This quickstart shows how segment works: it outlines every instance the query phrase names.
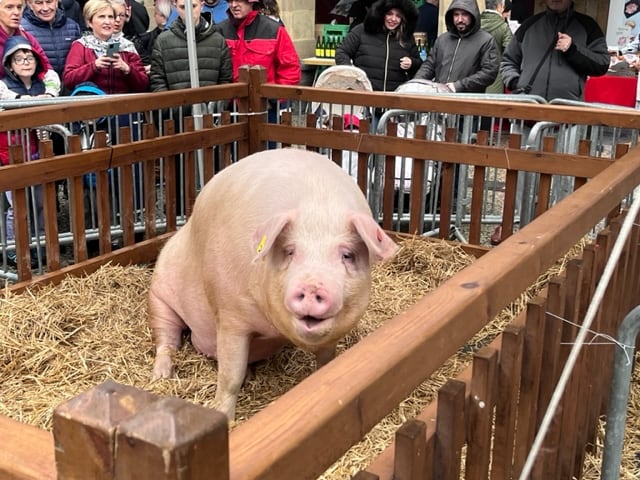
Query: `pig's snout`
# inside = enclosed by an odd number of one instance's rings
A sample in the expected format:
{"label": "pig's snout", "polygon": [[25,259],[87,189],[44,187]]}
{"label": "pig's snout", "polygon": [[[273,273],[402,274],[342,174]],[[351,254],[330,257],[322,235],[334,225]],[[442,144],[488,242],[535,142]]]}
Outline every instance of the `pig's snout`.
{"label": "pig's snout", "polygon": [[336,303],[330,292],[324,287],[315,283],[304,283],[298,285],[291,290],[287,299],[287,303],[289,310],[309,328],[313,328],[316,324],[321,322],[326,319],[333,317],[336,311]]}

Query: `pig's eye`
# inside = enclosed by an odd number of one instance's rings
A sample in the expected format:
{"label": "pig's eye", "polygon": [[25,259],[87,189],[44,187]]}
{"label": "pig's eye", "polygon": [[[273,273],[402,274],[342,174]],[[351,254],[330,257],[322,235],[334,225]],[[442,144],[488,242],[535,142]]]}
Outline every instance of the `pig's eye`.
{"label": "pig's eye", "polygon": [[287,257],[291,257],[293,256],[295,252],[295,248],[292,246],[288,246],[284,248],[284,256]]}
{"label": "pig's eye", "polygon": [[343,263],[347,264],[351,264],[355,262],[355,254],[352,252],[347,251],[342,253],[342,259]]}

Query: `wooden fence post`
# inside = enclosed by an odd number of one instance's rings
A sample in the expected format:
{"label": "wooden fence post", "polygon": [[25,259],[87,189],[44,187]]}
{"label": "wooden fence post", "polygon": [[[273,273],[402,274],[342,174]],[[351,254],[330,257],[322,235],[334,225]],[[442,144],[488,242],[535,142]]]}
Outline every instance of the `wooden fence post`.
{"label": "wooden fence post", "polygon": [[93,389],[69,400],[55,409],[53,423],[58,480],[110,480],[130,478],[152,478],[156,480],[200,479],[229,480],[228,434],[227,419],[222,413],[173,397],[162,398],[154,394],[107,380]]}
{"label": "wooden fence post", "polygon": [[53,421],[53,429],[55,445],[55,454],[59,480],[110,480],[114,479],[115,437],[116,429],[119,423],[137,412],[157,399],[156,395],[111,381],[106,381],[96,387],[65,402],[54,410]]}
{"label": "wooden fence post", "polygon": [[191,403],[175,397],[168,397],[155,402],[142,412],[122,422],[118,428],[116,443],[115,478],[119,479],[132,478],[147,478],[157,480],[177,480],[185,478],[192,480],[229,480],[228,429],[226,416],[220,412]]}
{"label": "wooden fence post", "polygon": [[427,452],[426,451],[426,424],[422,421],[414,419],[406,422],[396,431],[395,440],[394,480],[419,480],[427,478],[426,463]]}

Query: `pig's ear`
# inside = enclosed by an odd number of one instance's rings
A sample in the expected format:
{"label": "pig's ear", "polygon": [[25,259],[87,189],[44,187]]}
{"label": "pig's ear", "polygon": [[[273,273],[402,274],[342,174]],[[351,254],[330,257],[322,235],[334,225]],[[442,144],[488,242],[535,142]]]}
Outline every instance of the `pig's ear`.
{"label": "pig's ear", "polygon": [[381,229],[371,216],[360,213],[353,213],[350,218],[357,232],[363,240],[370,253],[370,257],[376,261],[386,260],[394,256],[398,248],[394,241]]}
{"label": "pig's ear", "polygon": [[296,215],[296,211],[293,210],[271,217],[265,222],[258,226],[252,237],[252,248],[256,255],[253,260],[255,262],[266,256],[272,247],[275,241],[287,225],[295,219]]}

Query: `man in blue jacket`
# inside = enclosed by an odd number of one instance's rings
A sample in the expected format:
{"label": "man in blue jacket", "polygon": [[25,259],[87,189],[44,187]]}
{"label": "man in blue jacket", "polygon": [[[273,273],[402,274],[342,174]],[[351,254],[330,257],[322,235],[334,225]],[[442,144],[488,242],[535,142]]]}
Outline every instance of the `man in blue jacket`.
{"label": "man in blue jacket", "polygon": [[525,20],[514,36],[504,52],[500,68],[505,86],[513,92],[538,95],[548,100],[559,98],[582,101],[587,76],[602,76],[608,71],[610,58],[604,33],[593,18],[575,11],[573,0],[546,0],[547,10]]}
{"label": "man in blue jacket", "polygon": [[64,10],[60,8],[58,0],[27,0],[27,6],[24,11],[21,23],[22,27],[36,38],[42,47],[54,70],[61,79],[65,64],[66,58],[72,42],[81,36],[80,26],[73,20],[67,17]]}

